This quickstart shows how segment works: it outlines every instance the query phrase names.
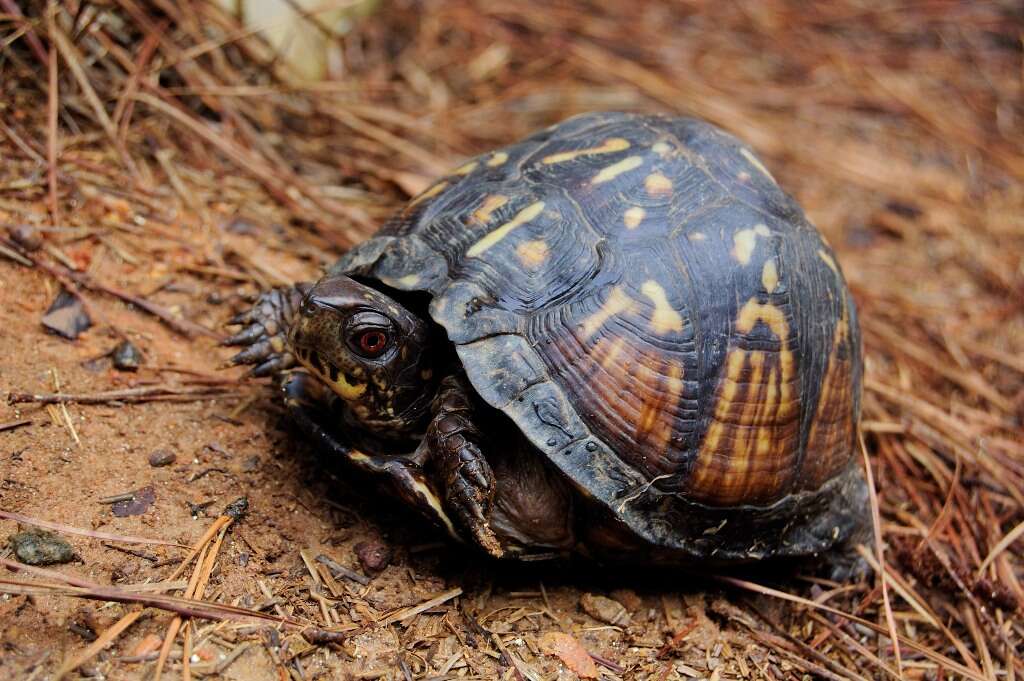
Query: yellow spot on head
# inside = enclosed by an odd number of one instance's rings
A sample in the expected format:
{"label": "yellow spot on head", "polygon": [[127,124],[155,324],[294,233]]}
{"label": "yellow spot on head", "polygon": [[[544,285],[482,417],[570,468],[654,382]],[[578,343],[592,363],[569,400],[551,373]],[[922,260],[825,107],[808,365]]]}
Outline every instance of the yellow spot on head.
{"label": "yellow spot on head", "polygon": [[624,173],[637,168],[643,164],[643,158],[640,156],[630,156],[612,165],[606,167],[597,173],[591,181],[591,184],[601,184],[612,180],[618,176]]}
{"label": "yellow spot on head", "polygon": [[411,287],[416,285],[419,283],[420,279],[419,275],[415,274],[410,274],[402,277],[397,280],[399,285],[403,287]]}
{"label": "yellow spot on head", "polygon": [[634,302],[617,286],[611,289],[607,298],[602,306],[585,320],[582,325],[582,336],[589,339],[612,317],[632,309]]}
{"label": "yellow spot on head", "polygon": [[486,165],[490,167],[495,167],[501,165],[507,161],[509,157],[506,152],[497,152],[487,161]]}
{"label": "yellow spot on head", "polygon": [[530,240],[522,243],[517,246],[516,251],[517,257],[524,266],[530,269],[536,269],[546,261],[549,254],[549,250],[547,244],[542,240]]}
{"label": "yellow spot on head", "polygon": [[611,153],[624,150],[629,148],[630,144],[627,140],[620,138],[611,138],[604,141],[600,146],[572,151],[562,152],[547,156],[542,159],[542,164],[554,164],[572,160],[581,156],[598,154]]}
{"label": "yellow spot on head", "polygon": [[635,206],[626,210],[624,214],[624,223],[627,229],[632,230],[639,226],[645,216],[646,212],[642,207]]}
{"label": "yellow spot on head", "polygon": [[838,267],[833,257],[827,252],[823,249],[819,249],[818,254],[821,259],[837,274],[839,273]]}
{"label": "yellow spot on head", "polygon": [[471,161],[460,167],[455,170],[453,174],[460,175],[468,175],[477,167],[478,163],[477,161]]}
{"label": "yellow spot on head", "polygon": [[778,284],[779,280],[776,263],[774,259],[770,259],[764,263],[762,274],[762,283],[765,289],[769,293],[773,293]]}
{"label": "yellow spot on head", "polygon": [[665,195],[671,193],[673,189],[673,184],[669,179],[659,172],[655,172],[647,176],[645,180],[645,188],[648,194],[652,196]]}
{"label": "yellow spot on head", "polygon": [[741,148],[740,152],[743,157],[755,168],[774,183],[776,182],[774,178],[768,170],[756,156],[746,148]]}
{"label": "yellow spot on head", "polygon": [[488,233],[469,248],[466,253],[466,257],[477,257],[499,242],[511,232],[526,223],[538,217],[546,206],[544,202],[538,201],[523,209],[510,221]]}
{"label": "yellow spot on head", "polygon": [[657,282],[653,280],[646,280],[641,287],[641,292],[652,301],[654,308],[651,319],[651,328],[655,333],[663,335],[672,331],[679,332],[683,331],[683,320],[679,312],[674,309],[669,302],[664,288]]}
{"label": "yellow spot on head", "polygon": [[472,214],[474,219],[481,223],[486,223],[491,219],[493,212],[508,202],[508,197],[503,195],[490,195],[485,198],[479,208]]}
{"label": "yellow spot on head", "polygon": [[435,196],[442,192],[448,185],[448,181],[442,181],[435,184],[416,197],[408,204],[407,208],[411,208],[426,200]]}
{"label": "yellow spot on head", "polygon": [[734,247],[732,251],[733,257],[740,263],[744,265],[748,264],[755,249],[757,236],[770,236],[770,232],[766,226],[758,223],[755,227],[738,231],[734,236]]}

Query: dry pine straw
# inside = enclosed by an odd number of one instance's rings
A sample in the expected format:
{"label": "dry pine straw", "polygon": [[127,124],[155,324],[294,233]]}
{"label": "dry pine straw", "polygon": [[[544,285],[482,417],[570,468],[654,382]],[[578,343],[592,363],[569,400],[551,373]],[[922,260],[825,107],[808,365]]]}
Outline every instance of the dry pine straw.
{"label": "dry pine straw", "polygon": [[[180,336],[217,335],[223,314],[197,301],[193,320],[156,302],[169,282],[231,298],[315,272],[443,170],[464,158],[586,109],[630,109],[701,115],[750,141],[835,246],[858,302],[867,349],[864,443],[876,484],[880,544],[865,555],[877,568],[874,581],[851,587],[798,579],[772,586],[731,578],[705,596],[723,615],[713,673],[711,649],[691,640],[702,606],[678,612],[672,592],[646,593],[644,604],[660,603],[645,630],[612,631],[584,639],[606,645],[604,675],[670,679],[692,674],[795,678],[805,671],[829,678],[966,676],[993,679],[1022,675],[1021,573],[1024,550],[1024,147],[1021,39],[1024,19],[1013,3],[643,3],[615,0],[588,7],[566,2],[390,2],[336,41],[343,66],[331,81],[297,84],[262,41],[215,7],[198,0],[186,11],[168,1],[51,4],[2,0],[0,22],[0,157],[0,218],[9,225],[34,224],[43,236],[41,249],[30,250],[6,233],[0,243],[5,276],[24,277],[29,266],[81,297],[114,336],[124,332],[101,312],[112,298],[127,301]],[[558,667],[532,643],[545,630],[581,631],[543,595],[523,597],[510,617],[487,606],[489,594],[454,585],[415,609],[379,614],[378,626],[439,617],[488,634],[428,663],[415,655],[386,657],[388,674],[432,676],[462,669],[472,674],[540,678]],[[196,546],[183,598],[115,594],[123,600],[173,612],[155,664],[189,676],[189,653],[199,631],[181,616],[228,617],[226,606],[201,602],[222,542],[233,538],[221,520]],[[277,626],[300,625],[287,614],[304,592],[320,619],[314,642],[346,649],[326,632],[358,629],[336,605],[345,588],[305,553],[309,589],[268,596]],[[66,388],[77,401],[196,399],[234,392],[236,385],[157,372],[159,383],[118,390]],[[63,655],[62,673],[93,657],[142,616],[131,607],[89,647]],[[5,588],[104,597],[50,575],[41,581],[5,580]],[[539,612],[525,647],[507,647],[521,608]],[[264,646],[280,674],[300,675],[303,655],[284,656]],[[157,283],[132,273],[159,261],[167,275]],[[61,404],[71,398],[51,394],[16,397]],[[59,671],[56,657],[25,674]],[[33,427],[11,416],[0,432]],[[642,641],[661,640],[648,654]],[[165,582],[184,574],[186,561]]]}

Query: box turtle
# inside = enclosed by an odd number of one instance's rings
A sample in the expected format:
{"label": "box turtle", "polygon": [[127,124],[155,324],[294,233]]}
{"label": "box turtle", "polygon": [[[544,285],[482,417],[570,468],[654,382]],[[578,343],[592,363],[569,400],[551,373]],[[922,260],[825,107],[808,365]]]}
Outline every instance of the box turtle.
{"label": "box turtle", "polygon": [[599,559],[675,564],[720,564],[776,557],[827,554],[848,567],[851,542],[864,540],[867,490],[855,450],[862,376],[861,347],[855,307],[831,248],[749,148],[705,121],[613,112],[576,116],[506,148],[475,158],[428,187],[370,238],[343,256],[319,281],[266,292],[232,323],[245,326],[226,343],[245,346],[232,363],[253,365],[252,374],[280,376],[285,402],[301,428],[324,448],[387,480],[396,495],[460,538],[495,556],[541,559],[574,551]]}

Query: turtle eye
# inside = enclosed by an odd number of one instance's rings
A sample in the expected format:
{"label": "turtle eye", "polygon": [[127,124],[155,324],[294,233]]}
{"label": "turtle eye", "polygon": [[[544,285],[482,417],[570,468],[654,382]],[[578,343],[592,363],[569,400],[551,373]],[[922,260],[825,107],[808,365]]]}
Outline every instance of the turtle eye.
{"label": "turtle eye", "polygon": [[388,346],[389,341],[389,337],[386,331],[379,329],[368,329],[357,332],[353,340],[354,349],[361,355],[368,358],[375,358],[380,356]]}
{"label": "turtle eye", "polygon": [[388,351],[394,344],[393,323],[389,318],[374,311],[364,310],[356,313],[349,318],[345,326],[344,334],[347,344],[352,352],[361,357],[368,359],[375,359],[380,357]]}

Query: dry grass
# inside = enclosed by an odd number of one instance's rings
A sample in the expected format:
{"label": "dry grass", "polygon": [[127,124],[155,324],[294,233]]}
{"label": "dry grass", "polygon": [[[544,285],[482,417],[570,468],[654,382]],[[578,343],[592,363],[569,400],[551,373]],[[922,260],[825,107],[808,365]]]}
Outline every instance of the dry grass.
{"label": "dry grass", "polygon": [[[868,357],[863,432],[877,488],[885,566],[872,583],[843,587],[807,579],[770,587],[737,580],[710,589],[705,607],[666,590],[655,596],[646,630],[611,631],[617,646],[594,657],[611,678],[759,677],[1013,679],[1024,673],[1024,585],[1024,56],[1024,14],[1015,2],[799,2],[693,3],[448,1],[416,3],[394,0],[338,40],[343,49],[344,69],[326,83],[296,83],[260,39],[207,2],[70,1],[56,5],[2,0],[0,21],[0,221],[35,225],[46,238],[32,253],[10,235],[0,242],[12,273],[33,266],[95,306],[96,297],[118,297],[182,336],[215,335],[223,318],[196,306],[197,319],[147,300],[156,292],[126,272],[160,266],[177,280],[249,292],[311,273],[358,240],[445,167],[578,112],[596,109],[664,111],[703,116],[751,142],[836,248],[859,305]],[[448,623],[459,642],[430,661],[394,652],[381,678],[444,678],[458,670],[482,678],[547,678],[552,667],[533,642],[543,629],[580,633],[542,596],[524,597],[521,609],[494,614],[482,592],[458,586],[422,603],[375,615],[380,628],[404,626],[402,650],[416,650],[414,619],[426,611]],[[309,560],[308,592],[324,630],[350,631],[348,611],[335,608],[349,588]],[[205,542],[185,597],[201,597],[224,532],[207,555]],[[302,674],[302,654],[263,646],[280,674]],[[186,399],[231,387],[202,381],[190,389],[144,388]],[[181,666],[173,632],[160,653],[160,664]],[[724,642],[689,643],[697,625]],[[266,594],[283,622],[280,604],[299,595]],[[141,659],[103,662],[123,674]],[[533,630],[511,627],[522,618],[543,623]],[[315,642],[343,652],[345,646],[329,636]],[[186,624],[186,642],[209,635]],[[139,616],[128,610],[118,624],[125,629]],[[523,647],[506,648],[513,635],[527,637]],[[52,658],[25,674],[60,665]]]}

